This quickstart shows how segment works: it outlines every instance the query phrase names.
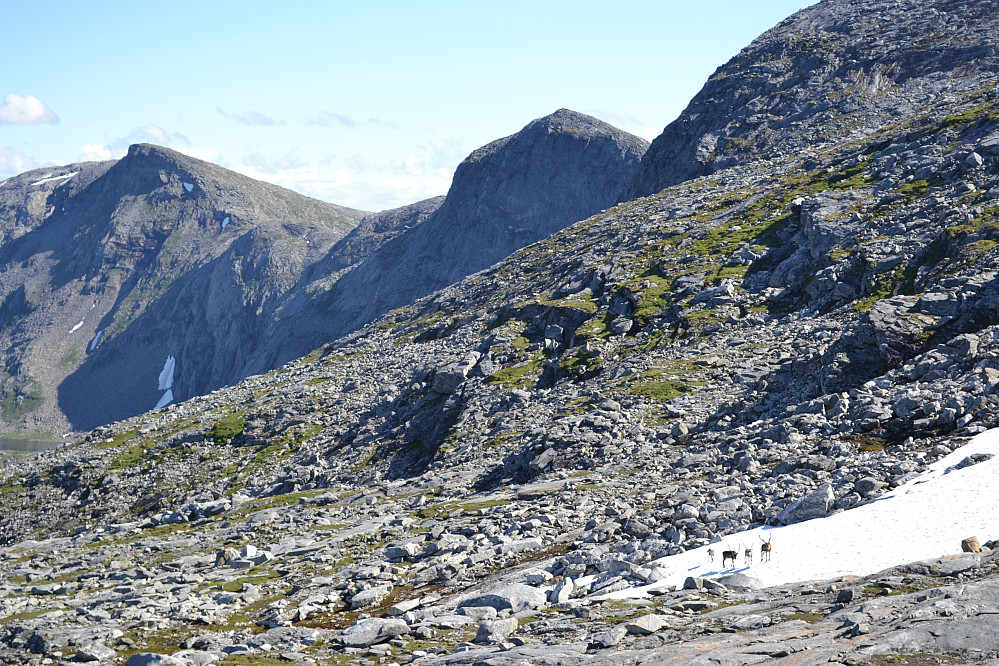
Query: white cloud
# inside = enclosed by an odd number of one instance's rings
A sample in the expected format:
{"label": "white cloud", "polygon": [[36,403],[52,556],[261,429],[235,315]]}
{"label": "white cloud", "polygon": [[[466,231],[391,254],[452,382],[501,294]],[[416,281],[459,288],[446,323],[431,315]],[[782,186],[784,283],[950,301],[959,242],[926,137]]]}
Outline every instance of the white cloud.
{"label": "white cloud", "polygon": [[12,148],[6,147],[0,147],[0,178],[5,178],[19,174],[39,167],[44,165],[32,157]]}
{"label": "white cloud", "polygon": [[235,121],[245,125],[264,126],[278,126],[285,125],[285,121],[280,119],[274,119],[256,110],[245,112],[228,112],[218,107],[217,112],[227,119]]}
{"label": "white cloud", "polygon": [[40,100],[32,95],[22,96],[15,93],[8,93],[0,107],[0,123],[21,125],[42,124],[54,124],[59,122],[59,117]]}
{"label": "white cloud", "polygon": [[126,135],[113,140],[106,144],[97,143],[84,145],[77,160],[84,161],[119,159],[125,155],[130,145],[138,143],[151,143],[171,148],[180,149],[188,148],[191,144],[187,137],[180,133],[168,131],[156,125],[150,124],[133,129]]}
{"label": "white cloud", "polygon": [[319,114],[311,118],[307,122],[308,124],[327,128],[340,126],[350,129],[354,129],[361,126],[371,126],[399,130],[397,123],[370,116],[367,120],[359,121],[348,115],[330,111],[324,111]]}
{"label": "white cloud", "polygon": [[82,148],[77,161],[104,161],[112,159],[112,154],[109,148],[100,144],[85,144]]}

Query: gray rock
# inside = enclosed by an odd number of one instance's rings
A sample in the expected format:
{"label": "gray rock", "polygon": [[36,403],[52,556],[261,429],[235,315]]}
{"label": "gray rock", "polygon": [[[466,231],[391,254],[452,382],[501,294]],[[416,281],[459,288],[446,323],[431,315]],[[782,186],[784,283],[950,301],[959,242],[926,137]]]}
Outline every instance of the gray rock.
{"label": "gray rock", "polygon": [[144,653],[140,652],[132,655],[125,662],[126,666],[184,666],[184,662],[179,659],[167,655],[156,653]]}
{"label": "gray rock", "polygon": [[486,594],[464,600],[459,604],[459,608],[467,606],[491,606],[498,611],[509,610],[515,613],[527,610],[535,610],[545,607],[547,603],[547,598],[544,591],[534,587],[518,583],[514,583]]}
{"label": "gray rock", "polygon": [[618,645],[629,632],[624,625],[619,625],[603,631],[599,632],[591,637],[591,643],[598,648],[609,648]]}
{"label": "gray rock", "polygon": [[836,500],[830,484],[824,483],[815,490],[781,511],[778,515],[778,519],[781,523],[786,525],[824,516],[829,512]]}
{"label": "gray rock", "polygon": [[114,650],[99,642],[93,642],[80,647],[77,651],[74,660],[80,662],[105,662],[113,660],[117,654]]}
{"label": "gray rock", "polygon": [[[346,629],[341,638],[342,642],[349,647],[367,647],[380,643],[386,642],[398,636],[409,634],[409,626],[401,619],[369,618],[361,620]],[[144,666],[129,664],[126,666]]]}
{"label": "gray rock", "polygon": [[663,615],[652,613],[637,618],[624,623],[624,627],[627,633],[642,635],[649,634],[657,632],[664,627],[669,625],[669,619]]}
{"label": "gray rock", "polygon": [[474,642],[481,644],[495,644],[503,642],[518,629],[519,621],[515,618],[507,618],[503,619],[483,621],[479,627]]}

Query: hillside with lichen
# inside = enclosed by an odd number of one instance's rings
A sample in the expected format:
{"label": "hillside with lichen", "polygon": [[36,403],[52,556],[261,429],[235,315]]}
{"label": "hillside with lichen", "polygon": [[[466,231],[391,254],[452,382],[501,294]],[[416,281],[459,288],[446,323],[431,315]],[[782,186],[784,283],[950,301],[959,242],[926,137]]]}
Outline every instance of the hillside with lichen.
{"label": "hillside with lichen", "polygon": [[[799,105],[772,147],[602,211],[276,370],[200,397],[94,431],[73,444],[0,471],[0,624],[4,658],[33,664],[50,655],[136,664],[163,662],[237,664],[291,662],[489,664],[548,663],[873,663],[984,663],[996,658],[996,534],[979,534],[980,551],[958,556],[960,542],[930,562],[903,563],[869,576],[762,588],[753,578],[761,562],[719,570],[673,590],[671,556],[736,544],[749,528],[793,525],[877,502],[890,490],[920,483],[928,468],[999,422],[999,95],[994,75],[998,18],[990,3],[824,2],[800,12],[719,69],[712,82],[770,68],[768,43],[835,32],[827,59],[873,51],[931,53],[934,66],[912,66],[890,91],[868,90],[884,113],[812,117]],[[795,99],[826,71],[816,64],[815,75],[781,79],[773,95]],[[691,111],[667,128],[666,135],[701,122]],[[989,458],[977,453],[963,458],[952,475]],[[808,123],[825,130],[809,143]]]}

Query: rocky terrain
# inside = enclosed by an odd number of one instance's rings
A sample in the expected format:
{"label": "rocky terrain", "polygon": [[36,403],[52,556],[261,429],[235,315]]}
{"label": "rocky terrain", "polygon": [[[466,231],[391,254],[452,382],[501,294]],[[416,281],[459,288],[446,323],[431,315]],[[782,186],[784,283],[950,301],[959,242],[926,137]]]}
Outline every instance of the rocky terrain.
{"label": "rocky terrain", "polygon": [[[994,663],[999,657],[996,533],[975,535],[984,546],[955,544],[936,559],[898,565],[876,574],[761,588],[751,564],[665,587],[671,555],[728,544],[751,527],[794,525],[867,505],[919,479],[930,465],[999,423],[999,114],[997,14],[990,2],[825,1],[779,25],[714,74],[705,91],[727,80],[716,108],[749,108],[734,92],[759,88],[759,73],[774,72],[772,97],[796,102],[768,107],[774,141],[701,175],[678,143],[659,139],[650,150],[672,145],[673,176],[648,159],[633,181],[666,188],[619,203],[279,368],[200,397],[94,430],[77,442],[0,470],[0,652],[7,663],[97,662],[139,664],[418,663],[428,664],[860,663]],[[837,63],[876,50],[912,63],[882,85],[831,95]],[[716,122],[693,106],[663,136],[704,136]],[[800,41],[830,45],[815,62],[795,56]],[[977,453],[963,458],[955,470],[986,460]]]}
{"label": "rocky terrain", "polygon": [[157,146],[133,146],[122,161],[36,170],[0,184],[0,347],[4,354],[0,386],[0,431],[51,438],[67,431],[82,431],[218,388],[296,358],[389,310],[491,264],[511,252],[612,204],[633,176],[647,143],[588,116],[563,109],[475,152],[460,166],[450,195],[371,215],[310,199]]}
{"label": "rocky terrain", "polygon": [[256,351],[254,369],[260,373],[300,356],[367,323],[394,308],[402,306],[491,265],[515,251],[615,203],[635,175],[648,143],[590,116],[562,108],[554,113],[533,121],[517,133],[477,149],[458,166],[446,198],[422,221],[391,237],[383,237],[377,247],[372,247],[351,270],[339,274],[333,266],[319,265],[315,282],[304,282],[298,291],[300,297],[283,309],[268,329],[268,346]]}

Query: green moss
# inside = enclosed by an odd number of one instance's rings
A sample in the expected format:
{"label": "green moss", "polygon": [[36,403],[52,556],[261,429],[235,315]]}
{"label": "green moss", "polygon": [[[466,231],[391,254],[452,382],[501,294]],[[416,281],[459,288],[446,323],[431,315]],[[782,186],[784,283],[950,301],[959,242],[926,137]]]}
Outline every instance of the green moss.
{"label": "green moss", "polygon": [[906,203],[913,201],[926,195],[931,186],[931,181],[924,179],[917,179],[904,184],[896,189],[896,193],[900,194]]}
{"label": "green moss", "polygon": [[113,436],[110,442],[100,442],[97,446],[102,449],[118,447],[125,442],[138,436],[138,429],[132,429]]}
{"label": "green moss", "polygon": [[332,379],[329,377],[318,377],[311,379],[307,382],[307,386],[314,386],[326,382],[330,381]]}
{"label": "green moss", "polygon": [[212,440],[219,444],[224,443],[242,434],[245,428],[245,420],[241,414],[233,414],[220,418],[206,434],[207,438]]}
{"label": "green moss", "polygon": [[797,620],[804,621],[810,624],[813,624],[821,620],[823,616],[819,614],[810,612],[795,612],[782,616],[787,620]]}
{"label": "green moss", "polygon": [[73,368],[79,363],[80,357],[80,349],[73,349],[66,353],[57,364],[60,369],[67,370]]}
{"label": "green moss", "polygon": [[544,360],[544,354],[538,353],[533,356],[525,363],[507,368],[500,369],[486,377],[485,381],[491,385],[506,389],[531,387],[536,383],[538,372]]}

